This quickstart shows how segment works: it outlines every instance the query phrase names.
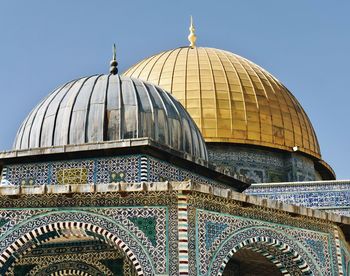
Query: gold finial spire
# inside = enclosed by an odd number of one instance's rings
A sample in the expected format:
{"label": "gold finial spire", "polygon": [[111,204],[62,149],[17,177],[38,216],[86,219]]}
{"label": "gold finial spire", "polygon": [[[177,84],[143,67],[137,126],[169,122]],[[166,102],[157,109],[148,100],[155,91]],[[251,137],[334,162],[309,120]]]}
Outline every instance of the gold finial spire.
{"label": "gold finial spire", "polygon": [[117,69],[118,62],[116,60],[116,46],[114,42],[113,47],[113,52],[112,59],[110,63],[110,73],[114,75],[118,73],[118,67]]}
{"label": "gold finial spire", "polygon": [[197,38],[195,34],[195,29],[193,23],[193,19],[191,15],[191,24],[189,28],[190,34],[188,35],[188,39],[190,43],[190,47],[192,48],[196,47],[195,43]]}

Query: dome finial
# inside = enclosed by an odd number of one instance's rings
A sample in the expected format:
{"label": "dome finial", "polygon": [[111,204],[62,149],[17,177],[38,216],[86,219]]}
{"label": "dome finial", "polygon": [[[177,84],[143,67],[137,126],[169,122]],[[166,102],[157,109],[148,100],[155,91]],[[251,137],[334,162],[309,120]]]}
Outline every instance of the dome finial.
{"label": "dome finial", "polygon": [[193,19],[191,15],[191,24],[189,28],[190,33],[188,37],[188,39],[190,43],[190,47],[193,48],[197,46],[195,44],[197,37],[195,34],[195,29],[193,23]]}
{"label": "dome finial", "polygon": [[112,59],[110,63],[110,73],[114,75],[118,73],[118,67],[117,69],[118,62],[116,60],[116,46],[114,42],[113,47],[113,54]]}

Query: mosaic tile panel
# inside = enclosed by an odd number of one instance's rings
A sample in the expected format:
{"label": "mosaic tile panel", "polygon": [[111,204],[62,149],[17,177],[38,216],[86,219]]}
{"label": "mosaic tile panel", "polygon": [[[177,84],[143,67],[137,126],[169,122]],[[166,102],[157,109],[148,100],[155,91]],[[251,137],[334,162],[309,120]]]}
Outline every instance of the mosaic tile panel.
{"label": "mosaic tile panel", "polygon": [[281,182],[284,181],[312,181],[316,180],[316,174],[312,160],[304,157],[299,154],[291,153],[280,153],[259,149],[255,149],[234,145],[217,145],[209,144],[208,146],[209,160],[219,166],[233,174],[241,175],[245,176],[248,182],[253,183]]}
{"label": "mosaic tile panel", "polygon": [[317,182],[303,182],[271,184],[267,184],[262,187],[253,185],[243,192],[247,194],[259,196],[264,198],[281,201],[290,204],[303,206],[313,208],[319,208],[324,209],[329,212],[337,213],[343,215],[349,216],[350,212],[350,181],[321,181]]}
{"label": "mosaic tile panel", "polygon": [[[3,250],[23,235],[40,227],[61,221],[73,221],[86,223],[102,227],[118,237],[122,237],[123,241],[131,249],[138,259],[143,265],[145,275],[151,275],[154,273],[167,273],[168,269],[168,242],[167,238],[169,234],[167,231],[168,227],[165,223],[168,221],[166,208],[154,208],[150,207],[146,208],[136,208],[111,208],[105,209],[101,208],[95,209],[91,209],[87,212],[80,210],[79,212],[75,211],[52,211],[43,216],[36,216],[40,211],[31,211],[31,218],[20,222],[22,226],[8,233],[7,231],[1,232],[0,239],[0,249]],[[156,218],[155,226],[155,233],[151,234],[155,237],[155,243],[153,244],[145,233],[136,226],[130,219],[131,217]],[[1,215],[5,217],[15,217],[19,215],[23,212],[30,213],[30,211],[9,210],[7,211],[2,211]],[[147,255],[151,256],[151,262],[145,254],[147,249]],[[48,212],[47,211],[41,210],[42,213]],[[139,243],[143,245],[142,250]],[[123,229],[118,225],[123,225]],[[112,218],[115,222],[111,222]]]}
{"label": "mosaic tile panel", "polygon": [[170,181],[172,180],[177,181],[181,181],[192,180],[195,182],[208,184],[219,187],[228,188],[225,185],[213,180],[206,178],[195,173],[181,168],[176,167],[168,163],[152,157],[149,157],[148,165],[149,171],[148,182]]}
{"label": "mosaic tile panel", "polygon": [[[218,182],[195,173],[149,156],[141,155],[130,155],[126,156],[122,156],[105,158],[81,160],[70,160],[57,162],[39,163],[24,164],[18,165],[9,165],[5,167],[6,174],[2,179],[2,184],[25,185],[42,185],[47,184],[51,185],[70,184],[102,183],[125,182],[141,182],[141,172],[142,174],[142,181],[156,182],[169,181],[179,181],[192,180],[199,183],[204,183],[221,187],[227,187],[225,185]],[[142,173],[141,170],[141,163],[142,165]]]}
{"label": "mosaic tile panel", "polygon": [[[0,211],[0,250],[6,248],[25,233],[59,222],[84,223],[100,227],[119,237],[123,237],[123,240],[132,251],[145,269],[145,275],[161,274],[166,275],[179,275],[179,264],[184,260],[179,258],[182,248],[178,246],[186,243],[188,263],[186,269],[187,275],[216,275],[220,270],[223,261],[236,245],[258,237],[261,244],[256,248],[267,250],[279,260],[283,266],[296,275],[298,268],[288,256],[281,254],[278,246],[286,245],[304,261],[315,275],[338,275],[338,268],[333,232],[328,232],[329,225],[312,219],[300,220],[289,217],[282,212],[274,211],[267,216],[267,210],[255,207],[242,206],[237,202],[219,197],[197,193],[186,195],[184,202],[177,194],[163,191],[151,193],[134,192],[129,195],[111,194],[77,194],[66,199],[60,195],[32,195],[32,200],[26,196],[14,199],[5,198],[0,201],[1,206],[17,207],[22,206],[32,207],[34,202],[40,202],[41,206],[57,206],[49,209],[38,208],[22,209],[14,208]],[[266,237],[277,241],[277,246],[271,248],[259,247]],[[57,203],[62,203],[67,207],[77,206],[69,209],[59,209]],[[36,236],[36,240],[42,240],[41,236]],[[98,229],[95,233],[102,233]],[[95,197],[95,201],[90,200]]]}
{"label": "mosaic tile panel", "polygon": [[156,207],[157,208],[152,207],[142,208],[134,207],[136,208],[108,209],[97,209],[93,211],[109,218],[114,218],[138,238],[149,253],[152,256],[157,273],[167,273],[167,254],[168,256],[167,248],[168,242],[167,237],[168,235],[166,221],[168,220],[166,208]]}
{"label": "mosaic tile panel", "polygon": [[[85,179],[86,183],[94,183],[94,160],[76,160],[78,161],[57,162],[53,162],[52,164],[50,184],[56,185],[59,184],[83,184]],[[70,175],[66,179],[62,177],[66,174]],[[71,183],[63,182],[64,180],[71,181]]]}
{"label": "mosaic tile panel", "polygon": [[14,185],[41,185],[49,183],[49,177],[50,163],[32,163],[34,164],[16,165],[11,165],[7,167],[7,171],[6,178],[4,177],[7,181]]}
{"label": "mosaic tile panel", "polygon": [[[200,275],[209,275],[216,274],[223,260],[231,249],[238,245],[243,241],[255,237],[269,237],[283,242],[300,254],[310,267],[315,275],[337,275],[332,272],[335,266],[332,262],[335,252],[330,251],[329,246],[332,245],[329,234],[292,227],[287,227],[277,224],[267,223],[263,221],[248,219],[202,210],[197,210],[197,246],[197,257],[200,261],[199,268]],[[221,230],[219,231],[207,231],[214,228]],[[212,242],[208,248],[208,240]],[[307,253],[304,248],[308,248]],[[216,255],[216,259],[212,258]]]}
{"label": "mosaic tile panel", "polygon": [[111,158],[98,159],[96,162],[96,182],[99,183],[124,182],[140,182],[139,171],[139,167],[140,157],[135,155],[136,156],[126,156],[119,158],[115,157]]}

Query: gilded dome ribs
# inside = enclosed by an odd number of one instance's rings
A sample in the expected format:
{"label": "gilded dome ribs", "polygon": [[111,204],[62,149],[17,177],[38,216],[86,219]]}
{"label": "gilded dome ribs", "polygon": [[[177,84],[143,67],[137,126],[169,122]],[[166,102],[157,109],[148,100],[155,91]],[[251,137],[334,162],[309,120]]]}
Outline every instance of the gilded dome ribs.
{"label": "gilded dome ribs", "polygon": [[[145,62],[144,66],[140,68],[140,70],[137,76],[135,76],[135,78],[139,78],[144,79],[148,77],[150,73],[150,71],[149,69],[147,73],[146,71],[147,77],[146,76],[142,76],[142,75],[149,64],[153,64],[151,63],[155,60],[153,59],[157,59],[159,58],[159,54],[157,55],[152,56],[152,58],[151,58]],[[136,70],[135,72],[137,72]]]}
{"label": "gilded dome ribs", "polygon": [[199,102],[199,119],[195,118],[200,122],[197,123],[200,130],[201,128],[202,130],[203,124],[202,120],[203,116],[203,96],[201,88],[201,72],[199,62],[199,54],[197,48],[194,48],[194,50],[196,53],[197,61],[198,79],[198,84]]}
{"label": "gilded dome ribs", "polygon": [[176,59],[174,65],[172,80],[172,92],[177,99],[187,108],[187,104],[186,83],[186,59],[187,53],[184,53],[184,52],[183,48],[179,48],[179,51],[176,57]]}
{"label": "gilded dome ribs", "polygon": [[[231,86],[235,85],[233,79],[235,78],[230,78],[230,93],[231,91],[233,95],[237,95],[230,98],[232,98],[232,102],[236,105],[233,107],[231,102],[233,117],[232,115],[232,119],[236,122],[233,125],[232,135],[238,140],[242,140],[247,138],[247,122],[248,124],[247,118],[246,105],[244,100],[243,89],[242,83],[237,71],[231,60],[228,55],[224,52],[225,57],[229,63],[232,69],[232,71],[236,78],[239,88],[235,86],[236,90],[235,90]],[[242,110],[237,109],[238,103],[237,104],[237,100],[238,96],[240,99]],[[242,121],[244,121],[244,130],[243,130]],[[241,133],[244,131],[244,134]]]}
{"label": "gilded dome ribs", "polygon": [[[215,109],[211,115],[211,116],[204,117],[204,121],[207,117],[207,124],[205,123],[203,124],[207,127],[205,127],[205,131],[209,130],[207,129],[212,129],[213,125],[215,125],[215,136],[219,135],[218,134],[218,109],[217,107],[218,103],[218,98],[215,81],[213,67],[212,69],[212,65],[207,49],[203,48],[202,48],[205,53],[207,57],[208,62],[210,71],[209,75],[211,75],[212,81],[211,86],[212,84],[214,95],[214,105]],[[211,130],[209,136],[214,136],[212,133],[214,132],[212,131]],[[211,117],[215,117],[214,118],[213,120]],[[208,126],[209,124],[210,128],[206,126]],[[211,122],[210,120],[209,118],[211,118]],[[215,124],[212,123],[215,122]]]}
{"label": "gilded dome ribs", "polygon": [[225,131],[220,135],[226,136],[227,134],[228,138],[231,134],[232,136],[233,126],[233,121],[232,106],[232,102],[231,93],[229,85],[229,80],[223,62],[221,58],[222,52],[219,52],[220,54],[220,57],[217,51],[216,53],[214,50],[213,54],[214,53],[219,61],[222,70],[224,75],[224,79],[226,86],[226,90],[228,101],[229,114],[230,114],[229,118],[230,122],[230,128],[227,130],[226,128]]}
{"label": "gilded dome ribs", "polygon": [[[176,56],[174,57],[174,61],[173,65],[171,69],[171,77],[170,86],[168,91],[174,91],[175,85],[175,80],[174,78],[176,66],[177,60],[181,50],[181,48],[178,48],[176,53]],[[167,87],[168,86],[164,86],[165,90]],[[180,98],[179,101],[181,102]]]}
{"label": "gilded dome ribs", "polygon": [[[136,75],[138,73],[136,73],[140,68],[144,68],[142,66],[147,63],[151,61],[149,60],[143,60],[145,61],[136,64],[135,67],[132,67],[127,71],[128,73]],[[139,71],[138,76],[140,73]],[[136,78],[135,76],[134,78]]]}
{"label": "gilded dome ribs", "polygon": [[[279,81],[275,80],[273,77],[269,77],[275,85],[275,86],[279,88],[279,89],[284,88],[284,93],[279,93],[282,95],[288,109],[288,113],[285,112],[285,114],[290,114],[291,118],[291,120],[294,130],[294,145],[289,146],[292,148],[296,146],[304,148],[303,133],[302,127],[300,119],[298,112],[299,107],[295,104],[292,98],[290,97],[289,92],[285,87],[281,85]],[[292,118],[294,114],[295,118]]]}
{"label": "gilded dome ribs", "polygon": [[[156,82],[172,93],[186,108],[197,124],[207,142],[224,142],[255,145],[293,152],[293,147],[298,145],[300,151],[320,159],[320,150],[314,130],[305,112],[297,101],[284,86],[271,75],[259,66],[244,58],[229,52],[213,48],[197,47],[193,48],[187,47],[182,47],[163,52],[166,58],[158,58],[162,53],[157,55],[157,66],[144,65],[154,62],[155,56],[145,59],[124,73],[126,75]],[[141,66],[142,74],[138,74]]]}
{"label": "gilded dome ribs", "polygon": [[[158,85],[159,83],[160,76],[162,71],[162,69],[166,61],[166,59],[160,64],[158,64],[158,60],[159,62],[167,53],[168,52],[163,52],[159,54],[158,54],[155,59],[148,73],[147,79],[151,80],[149,81]],[[157,65],[161,67],[161,69],[159,70],[154,70],[154,69]],[[157,84],[156,79],[158,79],[158,83]],[[151,75],[154,74],[155,76],[155,77]]]}
{"label": "gilded dome ribs", "polygon": [[174,50],[168,52],[168,54],[165,59],[164,62],[161,63],[161,68],[158,75],[158,80],[155,82],[154,83],[158,85],[161,85],[161,78],[163,74],[164,67],[165,67],[167,62],[168,62],[169,57],[174,53],[176,49],[172,49]]}
{"label": "gilded dome ribs", "polygon": [[[299,105],[299,107],[298,104],[297,100],[289,91],[288,95],[291,99],[296,107],[297,106],[300,108],[296,109],[300,112],[298,114],[300,120],[300,116],[303,123],[304,128],[307,133],[307,135],[303,135],[303,139],[306,139],[307,146],[304,142],[304,148],[308,149],[308,148],[313,151],[318,150],[316,151],[320,151],[319,146],[316,150],[315,147],[316,144],[318,147],[318,142],[314,132],[312,124],[311,124],[309,119],[303,108]],[[315,137],[316,139],[316,140],[314,139]],[[312,132],[311,130],[312,128]],[[311,142],[312,140],[312,144]]]}
{"label": "gilded dome ribs", "polygon": [[[262,82],[253,67],[246,59],[242,58],[242,60],[244,63],[250,70],[256,79],[257,85],[254,80],[253,82],[252,76],[250,76],[253,87],[256,94],[257,101],[258,105],[258,109],[260,122],[260,138],[262,142],[270,142],[267,135],[264,133],[269,133],[271,136],[272,130],[272,126],[271,119],[272,121],[271,113],[269,108],[267,108],[269,105],[269,99],[268,95],[265,90]],[[260,93],[262,90],[263,95],[257,95],[257,91]],[[259,90],[259,85],[260,83],[261,87]],[[260,99],[261,103],[258,103]],[[270,128],[270,131],[267,129]]]}
{"label": "gilded dome ribs", "polygon": [[188,57],[190,48],[183,48],[182,52],[183,51],[186,51],[184,63],[184,88],[185,86],[184,93],[184,101],[185,99],[184,105],[186,109],[188,106],[189,99],[188,96],[188,92],[187,87],[188,89],[187,79],[188,71],[187,73],[188,65]]}
{"label": "gilded dome ribs", "polygon": [[[244,88],[243,93],[248,95],[252,93],[254,96],[255,101],[255,105],[254,106],[252,102],[248,102],[249,104],[249,110],[247,110],[247,115],[248,121],[250,118],[250,123],[247,124],[247,139],[255,141],[262,141],[261,138],[261,127],[260,114],[259,105],[256,93],[256,91],[251,78],[248,71],[244,66],[244,60],[240,61],[240,66],[244,72],[247,79],[251,87],[247,84]],[[257,113],[258,118],[254,118]],[[248,91],[250,90],[249,88],[253,91]],[[251,101],[251,99],[248,100]]]}
{"label": "gilded dome ribs", "polygon": [[[273,142],[281,146],[287,146],[286,137],[286,129],[287,125],[285,111],[285,106],[287,106],[287,104],[284,97],[280,92],[278,88],[278,87],[274,85],[276,84],[273,79],[271,82],[271,78],[270,75],[263,70],[260,70],[261,74],[265,76],[264,77],[272,92],[275,98],[278,105],[278,106],[273,103],[270,105],[272,110],[271,112],[273,119],[272,124],[272,128]],[[279,120],[273,117],[275,117],[277,112],[281,115],[280,116],[281,124],[277,123]]]}

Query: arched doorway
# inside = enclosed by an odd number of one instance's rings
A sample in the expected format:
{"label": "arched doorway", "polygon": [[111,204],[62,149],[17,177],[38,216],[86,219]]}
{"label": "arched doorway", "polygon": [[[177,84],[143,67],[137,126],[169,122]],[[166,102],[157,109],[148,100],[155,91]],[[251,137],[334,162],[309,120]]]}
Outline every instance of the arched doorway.
{"label": "arched doorway", "polygon": [[18,258],[8,270],[7,273],[10,275],[44,276],[51,275],[83,275],[106,276],[120,275],[125,276],[137,276],[138,274],[132,262],[123,251],[110,245],[98,240],[89,239],[88,237],[71,237],[65,238],[59,237],[45,242]]}
{"label": "arched doorway", "polygon": [[305,275],[313,275],[311,269],[299,254],[286,244],[278,240],[267,237],[257,237],[245,240],[233,247],[221,264],[218,274],[220,276],[231,276],[272,275]]}
{"label": "arched doorway", "polygon": [[[70,213],[60,212],[52,212],[44,217],[34,218],[24,222],[2,238],[1,245],[7,245],[1,248],[0,261],[0,275],[35,275],[44,271],[44,275],[54,275],[60,271],[69,271],[73,275],[123,275],[127,276],[146,275],[154,275],[153,268],[147,253],[140,243],[127,231],[116,222],[112,221],[93,213],[81,212]],[[66,258],[69,254],[77,259],[71,263],[67,261],[72,258]],[[51,261],[46,260],[51,256]]]}
{"label": "arched doorway", "polygon": [[253,275],[266,276],[279,276],[283,275],[278,267],[271,261],[260,253],[254,251],[254,250],[246,248],[242,248],[234,254],[224,269],[223,276],[249,276]]}

